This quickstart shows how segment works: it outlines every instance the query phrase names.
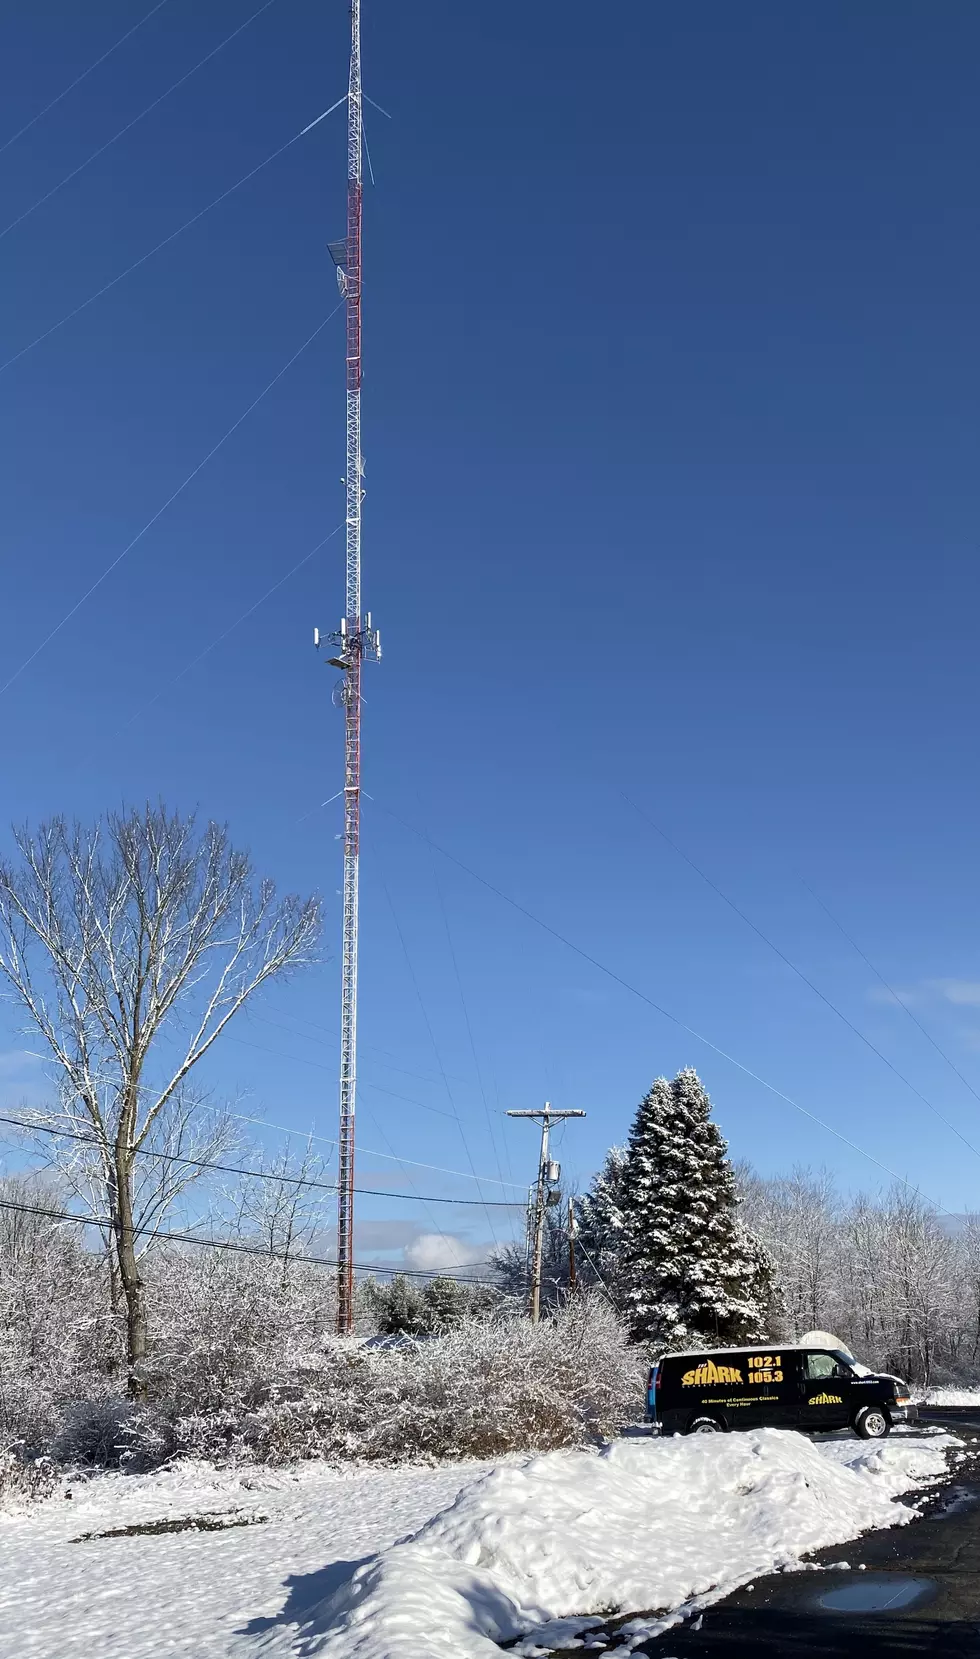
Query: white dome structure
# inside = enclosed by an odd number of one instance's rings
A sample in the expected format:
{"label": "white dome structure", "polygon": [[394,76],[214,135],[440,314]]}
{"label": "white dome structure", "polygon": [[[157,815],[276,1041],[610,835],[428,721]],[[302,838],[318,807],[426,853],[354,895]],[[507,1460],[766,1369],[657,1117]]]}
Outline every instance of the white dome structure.
{"label": "white dome structure", "polygon": [[798,1340],[798,1346],[821,1348],[850,1354],[849,1346],[829,1332],[820,1330],[813,1330],[802,1335]]}

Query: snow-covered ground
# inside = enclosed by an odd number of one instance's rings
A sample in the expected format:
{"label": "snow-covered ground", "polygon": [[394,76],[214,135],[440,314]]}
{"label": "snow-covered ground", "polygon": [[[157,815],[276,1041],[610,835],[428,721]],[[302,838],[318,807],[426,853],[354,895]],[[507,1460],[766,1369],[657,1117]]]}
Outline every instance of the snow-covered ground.
{"label": "snow-covered ground", "polygon": [[[581,1616],[616,1608],[686,1612],[812,1549],[913,1517],[897,1496],[939,1476],[957,1443],[947,1435],[903,1433],[879,1445],[843,1438],[816,1445],[799,1435],[770,1430],[732,1436],[669,1440],[624,1440],[600,1452],[576,1451],[447,1468],[337,1471],[310,1464],[288,1472],[221,1472],[190,1464],[149,1477],[98,1476],[21,1513],[0,1515],[0,1659],[275,1659],[487,1659],[500,1651],[493,1640],[573,1618],[546,1633],[551,1641],[582,1626]],[[80,1540],[81,1535],[194,1515],[261,1522],[216,1530]]]}
{"label": "snow-covered ground", "polygon": [[[14,1514],[0,1514],[0,1656],[4,1659],[212,1659],[253,1654],[266,1631],[282,1635],[281,1653],[289,1655],[296,1624],[362,1560],[416,1529],[453,1499],[461,1487],[496,1465],[471,1463],[446,1468],[340,1471],[311,1463],[287,1470],[216,1471],[207,1465],[186,1464],[148,1477],[105,1475],[70,1485],[39,1506]],[[253,1515],[269,1517],[265,1523],[226,1530],[73,1542],[82,1534],[201,1514],[241,1520]]]}
{"label": "snow-covered ground", "polygon": [[980,1385],[976,1385],[971,1388],[939,1387],[928,1389],[921,1396],[921,1403],[936,1406],[960,1406],[980,1408]]}

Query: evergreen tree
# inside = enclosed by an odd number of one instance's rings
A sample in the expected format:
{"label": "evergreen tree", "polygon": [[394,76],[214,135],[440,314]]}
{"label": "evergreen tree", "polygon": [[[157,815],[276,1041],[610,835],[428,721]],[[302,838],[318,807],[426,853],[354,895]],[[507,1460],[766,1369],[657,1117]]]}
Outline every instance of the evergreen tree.
{"label": "evergreen tree", "polygon": [[585,1282],[599,1282],[611,1293],[615,1295],[619,1277],[624,1222],[623,1189],[627,1153],[625,1147],[615,1146],[608,1151],[602,1167],[592,1178],[587,1192],[575,1200],[575,1212],[578,1229],[578,1251],[580,1275]]}
{"label": "evergreen tree", "polygon": [[634,1340],[662,1348],[733,1345],[762,1339],[772,1300],[772,1264],[766,1251],[739,1225],[737,1185],[725,1142],[711,1118],[711,1102],[694,1069],[686,1069],[673,1080],[657,1079],[638,1109],[628,1143],[622,1181],[622,1243],[618,1294]]}
{"label": "evergreen tree", "polygon": [[375,1318],[379,1334],[391,1335],[404,1334],[417,1334],[427,1329],[427,1311],[422,1292],[403,1274],[395,1274],[389,1282],[368,1281],[365,1287],[367,1303]]}
{"label": "evergreen tree", "polygon": [[492,1287],[462,1285],[449,1276],[436,1277],[421,1288],[410,1282],[405,1274],[395,1274],[388,1283],[370,1280],[364,1285],[364,1294],[369,1311],[373,1315],[379,1335],[436,1335],[450,1329],[469,1316],[487,1313],[495,1305],[497,1297]]}

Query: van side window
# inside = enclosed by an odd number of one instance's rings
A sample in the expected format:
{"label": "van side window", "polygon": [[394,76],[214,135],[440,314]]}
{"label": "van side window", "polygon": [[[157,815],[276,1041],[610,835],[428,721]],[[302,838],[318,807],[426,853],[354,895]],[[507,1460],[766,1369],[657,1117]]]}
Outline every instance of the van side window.
{"label": "van side window", "polygon": [[834,1378],[843,1379],[852,1377],[851,1369],[835,1359],[832,1355],[825,1353],[808,1353],[805,1357],[805,1376],[808,1381],[823,1380]]}

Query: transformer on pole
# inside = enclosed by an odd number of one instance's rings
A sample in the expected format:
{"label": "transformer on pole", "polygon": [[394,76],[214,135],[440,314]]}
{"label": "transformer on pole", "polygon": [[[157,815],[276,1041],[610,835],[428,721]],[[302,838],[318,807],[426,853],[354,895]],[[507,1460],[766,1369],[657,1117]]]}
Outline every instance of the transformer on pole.
{"label": "transformer on pole", "polygon": [[346,610],[339,629],[331,638],[339,652],[328,661],[344,673],[335,695],[345,712],[344,828],[341,1048],[339,1095],[337,1267],[337,1331],[349,1334],[353,1323],[353,1229],[358,947],[358,878],[361,776],[361,663],[380,660],[380,637],[368,614],[361,613],[361,523],[363,464],[360,429],[362,253],[362,105],[360,59],[360,0],[351,0],[351,47],[348,102],[347,230],[345,240],[329,244],[346,310]]}
{"label": "transformer on pole", "polygon": [[[547,1207],[560,1200],[557,1184],[560,1178],[560,1166],[552,1162],[549,1155],[550,1128],[553,1123],[587,1116],[583,1109],[556,1110],[546,1101],[542,1109],[515,1109],[506,1111],[508,1117],[530,1119],[541,1124],[541,1135],[537,1181],[532,1193],[528,1219],[528,1254],[530,1258],[530,1284],[529,1313],[532,1322],[537,1323],[540,1317],[541,1287],[545,1214]],[[570,1267],[574,1279],[574,1252],[570,1233]],[[570,1205],[570,1227],[572,1213]]]}

